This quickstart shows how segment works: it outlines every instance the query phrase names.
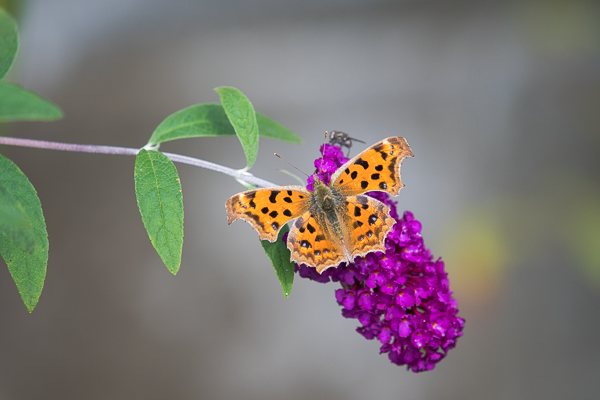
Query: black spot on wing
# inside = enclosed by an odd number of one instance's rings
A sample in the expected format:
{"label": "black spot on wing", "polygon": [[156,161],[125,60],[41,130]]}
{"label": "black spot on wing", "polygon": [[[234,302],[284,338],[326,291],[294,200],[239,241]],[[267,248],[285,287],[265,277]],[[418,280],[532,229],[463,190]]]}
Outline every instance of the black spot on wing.
{"label": "black spot on wing", "polygon": [[356,179],[356,178],[358,174],[358,172],[357,171],[353,171],[350,176],[353,180]]}
{"label": "black spot on wing", "polygon": [[379,164],[381,165],[377,165],[375,168],[376,171],[381,172],[383,169],[383,165]]}
{"label": "black spot on wing", "polygon": [[359,217],[361,214],[361,208],[360,208],[356,206],[355,205],[354,211],[354,215],[355,217]]}
{"label": "black spot on wing", "polygon": [[358,158],[354,163],[355,165],[359,165],[363,167],[365,170],[368,169],[369,165],[367,161],[366,161],[361,158]]}
{"label": "black spot on wing", "polygon": [[292,215],[291,211],[289,209],[285,209],[283,212],[283,216],[284,215],[287,217],[291,217]]}
{"label": "black spot on wing", "polygon": [[308,230],[311,234],[315,232],[315,228],[309,223],[307,223],[307,226],[306,226]]}
{"label": "black spot on wing", "polygon": [[263,214],[267,214],[269,212],[269,208],[267,207],[263,207],[261,210],[261,211]]}
{"label": "black spot on wing", "polygon": [[378,173],[374,173],[371,175],[371,179],[374,180],[378,180],[380,178],[380,174]]}
{"label": "black spot on wing", "polygon": [[281,192],[277,190],[273,190],[270,195],[269,197],[269,201],[272,203],[276,203],[276,196]]}
{"label": "black spot on wing", "polygon": [[292,203],[292,201],[291,197],[285,197],[283,200],[287,203]]}
{"label": "black spot on wing", "polygon": [[362,189],[366,189],[368,186],[368,181],[361,181],[361,187]]}
{"label": "black spot on wing", "polygon": [[273,210],[270,214],[269,212],[269,215],[271,218],[276,218],[278,216],[278,212],[274,210],[274,212]]}
{"label": "black spot on wing", "polygon": [[321,234],[319,234],[315,237],[315,241],[318,242],[324,240],[325,240],[325,236]]}
{"label": "black spot on wing", "polygon": [[353,229],[354,227],[355,229],[362,226],[363,224],[363,222],[356,220],[358,221],[354,221],[353,225]]}
{"label": "black spot on wing", "polygon": [[385,182],[380,182],[379,187],[381,188],[379,189],[386,190],[387,188],[387,183]]}

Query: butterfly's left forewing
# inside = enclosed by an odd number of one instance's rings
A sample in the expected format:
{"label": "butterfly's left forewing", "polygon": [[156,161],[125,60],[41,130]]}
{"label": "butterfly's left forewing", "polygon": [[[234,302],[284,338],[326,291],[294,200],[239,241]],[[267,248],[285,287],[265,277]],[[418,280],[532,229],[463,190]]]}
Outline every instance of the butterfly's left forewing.
{"label": "butterfly's left forewing", "polygon": [[273,243],[277,238],[279,230],[289,221],[302,215],[308,208],[310,193],[300,186],[283,186],[279,187],[251,190],[236,194],[228,199],[226,203],[227,218],[229,224],[238,219],[242,219],[251,224],[258,233],[261,240],[267,240]]}

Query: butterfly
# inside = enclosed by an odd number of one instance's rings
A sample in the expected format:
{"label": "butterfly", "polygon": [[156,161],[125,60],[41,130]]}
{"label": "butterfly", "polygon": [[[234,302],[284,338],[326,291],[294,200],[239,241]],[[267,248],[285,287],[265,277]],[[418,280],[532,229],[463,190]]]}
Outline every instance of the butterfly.
{"label": "butterfly", "polygon": [[389,137],[371,146],[343,165],[332,175],[331,184],[327,185],[315,176],[313,192],[301,186],[285,186],[250,190],[231,196],[226,203],[227,218],[229,224],[239,219],[245,220],[256,230],[261,240],[276,241],[281,228],[290,221],[295,220],[289,231],[287,246],[291,253],[291,261],[313,267],[320,273],[326,269],[344,262],[352,262],[355,258],[376,251],[385,251],[385,239],[396,222],[390,215],[389,206],[363,193],[379,190],[396,196],[403,186],[400,175],[400,164],[405,157],[414,156],[411,149],[404,137]]}

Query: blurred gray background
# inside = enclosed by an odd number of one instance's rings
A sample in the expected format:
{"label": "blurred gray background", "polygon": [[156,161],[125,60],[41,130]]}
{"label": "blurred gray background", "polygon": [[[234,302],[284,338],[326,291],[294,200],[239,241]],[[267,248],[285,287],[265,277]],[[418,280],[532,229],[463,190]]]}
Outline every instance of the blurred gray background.
{"label": "blurred gray background", "polygon": [[[304,137],[302,146],[263,139],[255,174],[283,185],[294,181],[278,171],[285,166],[271,155],[276,150],[302,169],[311,170],[325,129],[344,130],[369,143],[393,134],[407,137],[417,155],[403,164],[406,187],[398,198],[400,209],[412,210],[423,223],[426,244],[446,262],[453,288],[467,322],[464,337],[432,373],[413,374],[389,363],[374,344],[354,332],[356,321],[343,319],[333,296],[335,287],[297,279],[291,298],[284,300],[274,274],[251,228],[243,223],[227,227],[223,202],[242,187],[229,177],[181,165],[186,217],[183,265],[177,277],[170,276],[150,246],[136,208],[133,187],[133,158],[65,153],[3,147],[0,151],[15,161],[32,180],[44,205],[51,245],[46,286],[36,311],[28,316],[5,267],[0,268],[0,399],[404,399],[593,399],[600,389],[600,187],[600,9],[598,1],[398,1],[326,0],[284,1],[32,0],[25,3],[9,2],[18,12],[22,41],[18,62],[10,78],[60,104],[66,115],[61,122],[12,124],[3,130],[6,135],[61,141],[143,147],[155,126],[170,113],[194,103],[218,100],[213,87],[233,84],[246,92],[258,110],[280,121]],[[234,137],[168,143],[163,149],[242,168],[244,156]]]}

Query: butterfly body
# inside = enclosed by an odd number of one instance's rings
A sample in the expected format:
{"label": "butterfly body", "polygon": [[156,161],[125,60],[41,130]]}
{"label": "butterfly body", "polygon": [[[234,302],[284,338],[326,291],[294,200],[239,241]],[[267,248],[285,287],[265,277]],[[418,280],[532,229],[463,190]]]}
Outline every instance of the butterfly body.
{"label": "butterfly body", "polygon": [[225,203],[229,223],[241,218],[251,224],[263,240],[275,241],[282,226],[295,219],[287,239],[287,246],[291,252],[291,261],[315,267],[319,272],[343,262],[351,262],[356,256],[363,256],[373,251],[385,251],[385,238],[396,222],[389,214],[389,207],[377,200],[362,193],[372,191],[383,191],[396,195],[403,186],[400,178],[399,167],[403,158],[413,154],[405,138],[391,137],[378,142],[349,161],[335,172],[329,186],[315,178],[313,192],[299,186],[288,186],[251,190],[233,196]]}
{"label": "butterfly body", "polygon": [[319,220],[325,220],[331,227],[334,232],[339,235],[341,233],[339,224],[340,218],[339,212],[342,210],[344,202],[344,196],[337,190],[333,187],[327,186],[319,180],[315,178],[314,189],[311,195],[309,209],[313,215],[319,216]]}
{"label": "butterfly body", "polygon": [[345,211],[345,196],[333,186],[326,185],[317,178],[314,182],[314,189],[310,197],[309,211],[317,222],[323,229],[328,237],[332,238],[344,251],[347,261],[351,261],[351,255],[345,244],[349,242],[345,236],[342,222],[344,218],[343,212]]}

